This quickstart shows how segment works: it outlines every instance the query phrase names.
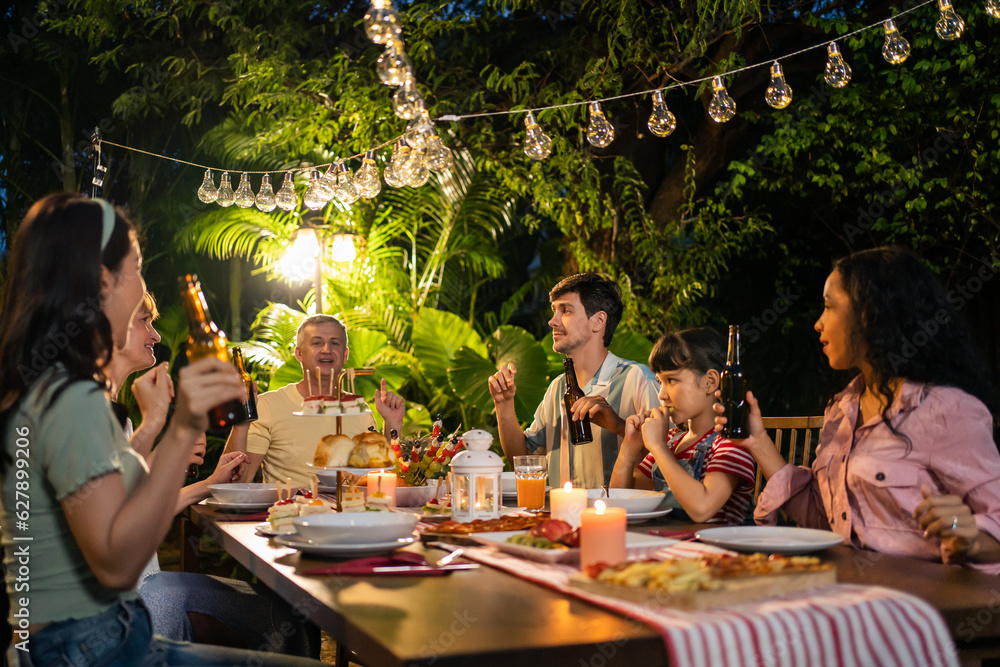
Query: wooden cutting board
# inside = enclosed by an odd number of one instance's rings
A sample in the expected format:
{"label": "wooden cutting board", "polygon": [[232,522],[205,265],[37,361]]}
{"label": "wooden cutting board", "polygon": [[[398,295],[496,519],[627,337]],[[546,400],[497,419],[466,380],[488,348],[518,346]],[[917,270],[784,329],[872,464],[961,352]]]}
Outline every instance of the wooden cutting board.
{"label": "wooden cutting board", "polygon": [[832,567],[825,570],[724,579],[720,589],[671,593],[661,589],[650,589],[599,582],[582,574],[572,577],[569,582],[571,586],[593,593],[646,605],[655,605],[692,611],[715,609],[836,583],[836,571]]}

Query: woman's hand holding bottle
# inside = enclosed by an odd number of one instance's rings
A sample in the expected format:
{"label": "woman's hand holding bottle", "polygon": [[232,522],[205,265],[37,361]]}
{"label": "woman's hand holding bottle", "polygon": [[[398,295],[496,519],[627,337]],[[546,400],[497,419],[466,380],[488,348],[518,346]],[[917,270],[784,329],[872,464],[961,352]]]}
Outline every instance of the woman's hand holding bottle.
{"label": "woman's hand holding bottle", "polygon": [[209,428],[208,411],[231,400],[246,401],[246,390],[242,379],[233,366],[214,357],[205,357],[188,365],[180,371],[177,392],[177,402],[171,426],[192,430],[198,435]]}
{"label": "woman's hand holding bottle", "polygon": [[[778,451],[773,441],[765,430],[759,405],[753,393],[748,391],[746,395],[750,410],[748,423],[750,432],[750,436],[746,438],[730,438],[732,443],[749,451],[754,457],[763,475],[767,479],[787,464],[783,457]],[[724,405],[718,402],[713,405],[713,409],[719,416],[715,417],[715,430],[720,433],[727,422]],[[715,391],[716,398],[721,398],[721,391]]]}

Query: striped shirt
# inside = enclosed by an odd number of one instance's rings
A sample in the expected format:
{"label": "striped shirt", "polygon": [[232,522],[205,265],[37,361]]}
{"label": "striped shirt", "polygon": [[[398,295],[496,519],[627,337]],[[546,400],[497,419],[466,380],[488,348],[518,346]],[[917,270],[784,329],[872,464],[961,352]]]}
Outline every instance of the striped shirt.
{"label": "striped shirt", "polygon": [[[722,523],[730,525],[742,525],[751,505],[755,481],[755,461],[749,452],[732,444],[729,440],[721,437],[716,438],[709,448],[705,458],[703,473],[718,472],[732,474],[738,478],[737,486],[727,501],[707,523]],[[668,444],[678,461],[689,460],[693,458],[698,444],[714,433],[714,429],[705,434],[694,444],[680,452],[675,449],[687,432],[675,427],[668,432]],[[659,482],[662,478],[662,473],[654,476],[654,472],[658,472],[658,467],[652,454],[648,454],[637,468],[645,475]]]}
{"label": "striped shirt", "polygon": [[[609,482],[622,438],[591,423],[593,442],[574,446],[568,444],[568,433],[563,396],[566,390],[565,374],[560,374],[550,384],[542,401],[536,410],[532,424],[525,432],[527,450],[531,452],[544,448],[549,460],[549,485],[558,487],[570,480],[577,488],[599,488]],[[622,419],[659,405],[657,380],[646,365],[620,358],[609,352],[597,373],[582,389],[585,395],[602,396]]]}

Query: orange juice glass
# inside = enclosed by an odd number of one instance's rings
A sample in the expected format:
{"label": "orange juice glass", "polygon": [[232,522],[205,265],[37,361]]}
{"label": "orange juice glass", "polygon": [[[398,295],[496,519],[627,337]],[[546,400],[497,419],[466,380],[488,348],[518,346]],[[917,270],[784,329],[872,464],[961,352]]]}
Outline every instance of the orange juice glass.
{"label": "orange juice glass", "polygon": [[516,482],[518,505],[527,509],[542,509],[545,501],[545,489],[547,477],[547,460],[546,456],[528,455],[513,457],[513,464]]}

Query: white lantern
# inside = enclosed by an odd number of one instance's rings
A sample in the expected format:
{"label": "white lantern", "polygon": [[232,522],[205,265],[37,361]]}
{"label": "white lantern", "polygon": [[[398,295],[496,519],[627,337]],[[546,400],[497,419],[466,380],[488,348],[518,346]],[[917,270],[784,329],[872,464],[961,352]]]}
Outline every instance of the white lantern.
{"label": "white lantern", "polygon": [[499,517],[502,503],[501,488],[501,475],[503,468],[503,462],[499,456],[489,450],[494,436],[484,430],[476,429],[462,434],[467,449],[455,455],[451,462],[451,487],[452,519],[459,522],[467,522],[479,519],[493,519]]}

